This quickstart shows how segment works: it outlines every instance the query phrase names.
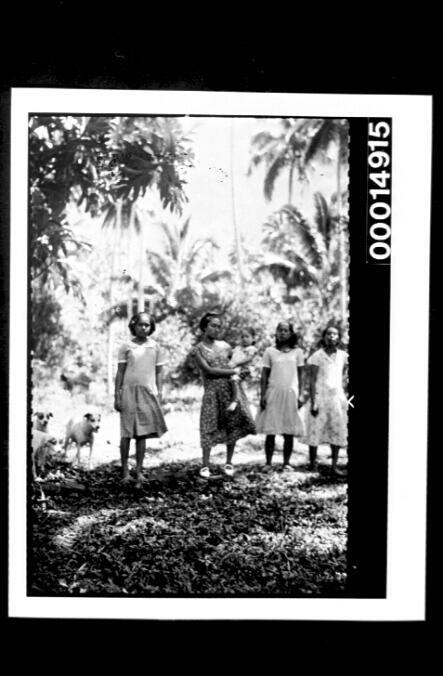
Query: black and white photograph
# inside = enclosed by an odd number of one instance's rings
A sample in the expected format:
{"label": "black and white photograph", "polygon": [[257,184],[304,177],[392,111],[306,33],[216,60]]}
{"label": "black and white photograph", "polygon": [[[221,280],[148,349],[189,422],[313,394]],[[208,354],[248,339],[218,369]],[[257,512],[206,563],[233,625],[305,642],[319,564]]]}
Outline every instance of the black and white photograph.
{"label": "black and white photograph", "polygon": [[[401,350],[394,350],[407,312],[400,298],[412,283],[416,315],[427,312],[430,164],[430,97],[416,97],[408,109],[400,97],[323,96],[189,92],[107,92],[13,89],[12,176],[11,291],[16,321],[11,321],[11,349],[16,354],[10,374],[12,430],[11,475],[10,519],[18,526],[10,547],[10,561],[21,561],[10,580],[10,607],[23,616],[82,617],[93,610],[96,617],[205,618],[320,619],[355,619],[419,619],[423,609],[426,481],[426,392],[412,411],[418,423],[411,432],[398,423],[408,412],[404,378],[410,383],[426,363],[426,347],[406,375]],[[399,196],[411,187],[404,133],[414,115],[423,137],[417,159],[423,171],[415,186],[415,206],[401,204]],[[419,213],[423,229],[412,244],[423,267],[408,280],[411,242],[404,238]],[[409,530],[414,534],[412,558],[404,556],[412,545],[403,533],[411,487]],[[428,345],[425,329],[417,337],[417,345]]]}

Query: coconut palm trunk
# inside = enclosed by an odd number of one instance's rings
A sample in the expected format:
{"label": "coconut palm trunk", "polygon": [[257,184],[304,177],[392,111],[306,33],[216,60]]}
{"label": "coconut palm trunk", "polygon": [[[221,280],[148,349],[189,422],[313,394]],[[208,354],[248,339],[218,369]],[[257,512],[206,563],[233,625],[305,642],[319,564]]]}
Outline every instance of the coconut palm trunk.
{"label": "coconut palm trunk", "polygon": [[342,321],[344,324],[347,314],[347,267],[344,231],[342,220],[342,204],[341,181],[341,168],[340,153],[339,151],[337,161],[337,212],[338,216],[339,238],[340,266],[340,285],[341,289],[340,296],[340,308]]}
{"label": "coconut palm trunk", "polygon": [[107,359],[107,391],[110,398],[113,394],[114,378],[113,355],[115,328],[115,323],[113,314],[113,310],[115,302],[115,281],[117,277],[117,271],[119,260],[119,256],[121,232],[121,201],[119,200],[116,205],[115,237],[112,248],[111,267],[111,273],[109,285],[109,303],[111,315],[108,330]]}
{"label": "coconut palm trunk", "polygon": [[243,271],[241,247],[238,225],[236,215],[236,203],[234,173],[234,119],[231,120],[230,149],[231,179],[231,195],[232,217],[234,231],[236,252],[238,275],[241,295],[243,295],[244,291],[244,275]]}
{"label": "coconut palm trunk", "polygon": [[140,231],[139,236],[139,252],[138,289],[138,299],[137,304],[138,312],[143,312],[145,308],[144,306],[145,302],[145,295],[144,290],[145,286],[144,281],[145,277],[144,273],[145,261],[145,236],[144,229],[145,231],[144,223],[141,223]]}

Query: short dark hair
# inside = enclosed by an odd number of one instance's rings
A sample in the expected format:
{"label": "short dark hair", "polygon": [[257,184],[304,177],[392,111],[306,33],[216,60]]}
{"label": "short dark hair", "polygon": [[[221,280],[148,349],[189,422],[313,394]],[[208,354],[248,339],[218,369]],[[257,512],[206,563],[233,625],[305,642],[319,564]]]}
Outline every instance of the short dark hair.
{"label": "short dark hair", "polygon": [[[293,325],[290,321],[282,321],[277,324],[276,331],[279,325],[279,324],[284,323],[288,325],[291,334],[288,340],[288,344],[290,348],[294,348],[297,344],[299,339],[297,334],[295,333]],[[277,347],[277,336],[275,336],[275,343]]]}
{"label": "short dark hair", "polygon": [[135,327],[139,321],[140,317],[144,315],[148,316],[150,320],[150,329],[149,336],[154,332],[156,328],[156,324],[154,319],[150,313],[145,311],[136,313],[132,316],[128,325],[130,331],[132,335],[136,335],[135,331]]}
{"label": "short dark hair", "polygon": [[199,327],[202,332],[204,332],[212,318],[220,318],[220,313],[214,312],[207,312],[201,319],[199,323]]}
{"label": "short dark hair", "polygon": [[257,338],[257,331],[253,328],[248,328],[250,327],[241,329],[240,334],[247,333],[251,336],[252,340],[252,344],[255,345]]}
{"label": "short dark hair", "polygon": [[339,345],[342,345],[341,334],[341,330],[338,326],[334,324],[330,324],[322,331],[320,339],[318,343],[319,347],[324,347],[325,343],[324,341],[327,331],[332,328],[336,330],[338,333],[339,341]]}

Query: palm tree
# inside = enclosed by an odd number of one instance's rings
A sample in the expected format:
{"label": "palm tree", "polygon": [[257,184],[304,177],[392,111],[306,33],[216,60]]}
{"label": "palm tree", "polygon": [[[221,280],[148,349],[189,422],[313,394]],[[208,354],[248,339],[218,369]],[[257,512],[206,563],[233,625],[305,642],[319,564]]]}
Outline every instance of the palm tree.
{"label": "palm tree", "polygon": [[242,296],[244,292],[244,278],[240,237],[236,214],[235,188],[234,179],[234,132],[235,118],[231,118],[230,139],[230,147],[231,177],[230,183],[231,185],[231,197],[232,215],[234,230],[235,241],[236,257],[240,286],[240,292]]}
{"label": "palm tree", "polygon": [[316,159],[326,160],[328,151],[331,145],[337,145],[336,178],[336,201],[340,242],[341,312],[343,322],[346,315],[347,299],[347,278],[346,267],[345,236],[344,232],[345,222],[342,211],[342,170],[348,161],[348,150],[349,128],[348,121],[341,119],[329,119],[325,120],[313,120],[307,124],[311,129],[312,136],[307,147],[304,159],[306,166]]}
{"label": "palm tree", "polygon": [[253,169],[261,164],[265,165],[266,170],[264,184],[264,193],[266,200],[271,201],[276,180],[284,171],[288,170],[288,204],[292,204],[294,172],[296,172],[299,180],[307,180],[307,175],[305,170],[304,155],[308,142],[303,119],[283,118],[280,122],[281,130],[279,134],[273,134],[267,131],[256,134],[251,140],[252,150],[248,174],[250,175]]}
{"label": "palm tree", "polygon": [[153,287],[163,298],[169,310],[175,311],[179,308],[180,297],[185,291],[193,297],[195,303],[198,303],[201,293],[202,278],[207,274],[212,252],[219,247],[213,239],[208,237],[191,240],[189,236],[190,216],[181,224],[169,224],[162,222],[158,224],[163,232],[165,247],[162,253],[151,251],[146,252],[151,273],[155,280]]}
{"label": "palm tree", "polygon": [[319,294],[322,306],[327,309],[331,295],[334,291],[335,281],[338,277],[338,267],[336,249],[337,220],[334,216],[330,206],[319,191],[313,195],[315,210],[312,222],[304,217],[300,210],[292,205],[287,205],[272,214],[265,223],[263,240],[264,252],[262,260],[255,270],[269,270],[275,278],[283,281],[286,287],[286,299],[289,303],[294,297],[292,292],[298,288],[314,291]]}

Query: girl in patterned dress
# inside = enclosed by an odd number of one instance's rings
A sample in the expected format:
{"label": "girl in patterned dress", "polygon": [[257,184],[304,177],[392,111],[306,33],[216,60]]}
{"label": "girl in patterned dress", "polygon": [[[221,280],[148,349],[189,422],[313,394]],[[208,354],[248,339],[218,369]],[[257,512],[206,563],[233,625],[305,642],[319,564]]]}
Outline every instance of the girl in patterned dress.
{"label": "girl in patterned dress", "polygon": [[321,444],[329,444],[331,448],[332,472],[339,474],[337,467],[339,448],[347,446],[347,403],[343,385],[344,370],[347,364],[347,353],[338,347],[340,336],[339,330],[333,325],[323,331],[320,343],[321,347],[309,357],[308,362],[310,369],[310,390],[311,408],[307,423],[307,442],[309,446],[310,460],[310,468],[315,471],[317,458],[317,447]]}
{"label": "girl in patterned dress", "polygon": [[232,461],[236,441],[245,436],[255,433],[255,427],[241,383],[238,383],[238,404],[234,411],[227,411],[232,399],[232,391],[230,377],[239,373],[239,368],[229,368],[229,359],[231,355],[231,348],[229,344],[219,339],[221,328],[221,321],[219,315],[215,313],[208,313],[200,320],[200,328],[203,334],[202,340],[195,346],[192,353],[201,372],[204,390],[200,415],[200,435],[203,459],[200,474],[203,478],[210,478],[210,472],[209,464],[211,447],[222,443],[226,444],[226,464],[223,472],[228,476],[232,476],[234,472]]}
{"label": "girl in patterned dress", "polygon": [[155,330],[155,321],[147,312],[134,314],[129,323],[129,329],[134,338],[121,346],[118,352],[118,368],[115,383],[115,409],[120,412],[120,448],[123,478],[123,483],[129,482],[128,458],[131,438],[136,439],[136,487],[140,488],[143,481],[142,474],[143,461],[146,448],[146,438],[160,437],[168,430],[160,407],[162,384],[162,369],[164,362],[158,345],[150,336]]}
{"label": "girl in patterned dress", "polygon": [[294,436],[301,436],[304,432],[304,426],[297,409],[303,404],[298,394],[303,391],[303,376],[304,356],[302,350],[297,345],[298,339],[290,322],[281,321],[277,326],[275,337],[275,347],[270,347],[265,350],[263,357],[263,365],[261,379],[261,389],[260,410],[257,416],[257,431],[266,434],[265,445],[266,465],[265,470],[270,471],[275,445],[275,434],[283,435],[284,439],[283,454],[283,469],[292,470],[290,460],[293,450]]}

